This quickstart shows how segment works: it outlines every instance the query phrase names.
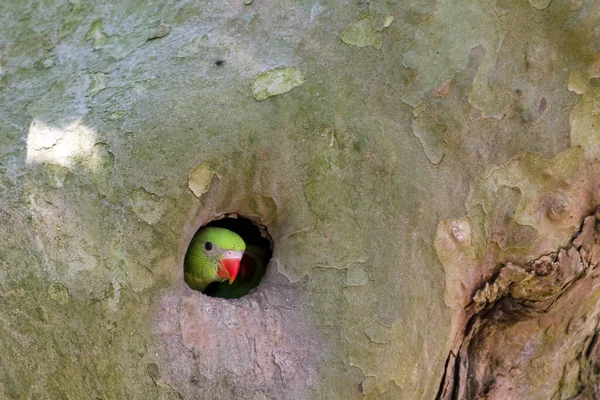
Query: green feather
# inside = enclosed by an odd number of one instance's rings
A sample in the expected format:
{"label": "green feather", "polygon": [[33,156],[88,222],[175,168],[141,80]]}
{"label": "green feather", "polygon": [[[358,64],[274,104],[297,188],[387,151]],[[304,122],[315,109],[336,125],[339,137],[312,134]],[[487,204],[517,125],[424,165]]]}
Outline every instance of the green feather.
{"label": "green feather", "polygon": [[[198,231],[192,240],[190,244],[184,260],[184,278],[186,282],[192,289],[204,291],[210,283],[220,281],[217,275],[218,263],[224,252],[228,250],[241,251],[245,250],[245,244],[242,238],[237,234],[225,228],[213,227],[206,227]],[[212,254],[208,254],[204,247],[206,242],[210,242],[216,247]]]}

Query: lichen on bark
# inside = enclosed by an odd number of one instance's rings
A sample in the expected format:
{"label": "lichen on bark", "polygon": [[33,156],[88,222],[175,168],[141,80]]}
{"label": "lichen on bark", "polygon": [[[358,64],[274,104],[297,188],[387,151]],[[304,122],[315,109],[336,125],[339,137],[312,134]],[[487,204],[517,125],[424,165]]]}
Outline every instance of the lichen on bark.
{"label": "lichen on bark", "polygon": [[[491,351],[500,346],[486,332],[496,329],[518,338],[515,327],[533,330],[521,316],[501,325],[488,318],[510,295],[521,300],[519,311],[538,306],[527,302],[553,300],[545,315],[569,311],[562,301],[594,288],[594,269],[588,266],[562,277],[560,260],[538,266],[548,277],[538,277],[527,263],[565,247],[583,219],[600,203],[598,179],[598,14],[594,2],[560,0],[531,2],[442,0],[387,1],[242,2],[123,1],[113,5],[88,1],[2,2],[0,3],[0,260],[0,398],[65,398],[372,399],[431,399],[448,383],[457,355],[461,357],[456,374],[471,392],[526,388],[527,373],[508,375],[502,369],[514,362]],[[264,283],[248,296],[232,301],[208,298],[185,287],[181,266],[188,242],[201,224],[234,212],[267,226],[276,246]],[[596,291],[587,299],[577,298],[587,323],[544,320],[545,332],[536,331],[522,357],[567,345],[562,364],[549,365],[543,357],[531,358],[533,366],[549,367],[555,389],[567,397],[583,388],[580,397],[594,391],[598,341],[592,327]],[[472,369],[473,381],[463,380],[464,360],[472,368],[493,357],[494,369]],[[584,260],[584,244],[572,245]],[[563,332],[573,332],[580,349]]]}

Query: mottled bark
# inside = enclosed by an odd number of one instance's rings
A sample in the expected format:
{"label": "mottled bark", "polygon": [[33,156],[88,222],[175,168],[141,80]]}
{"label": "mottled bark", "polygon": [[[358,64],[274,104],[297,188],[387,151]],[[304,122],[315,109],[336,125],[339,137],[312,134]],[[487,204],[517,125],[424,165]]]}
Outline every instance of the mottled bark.
{"label": "mottled bark", "polygon": [[[0,398],[408,399],[533,399],[594,398],[598,379],[597,252],[594,211],[600,203],[600,55],[599,4],[594,0],[491,0],[345,1],[321,0],[123,1],[109,5],[83,0],[1,1],[0,13]],[[274,253],[262,284],[246,297],[234,300],[211,298],[189,289],[183,281],[183,258],[192,235],[204,223],[234,212],[265,226],[274,242]]]}

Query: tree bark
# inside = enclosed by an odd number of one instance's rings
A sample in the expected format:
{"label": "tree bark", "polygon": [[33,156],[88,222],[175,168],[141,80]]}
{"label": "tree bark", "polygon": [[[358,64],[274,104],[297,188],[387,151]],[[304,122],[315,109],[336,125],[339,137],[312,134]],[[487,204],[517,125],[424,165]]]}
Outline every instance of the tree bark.
{"label": "tree bark", "polygon": [[[598,1],[589,0],[504,0],[332,1],[132,1],[104,4],[82,0],[48,0],[44,2],[1,2],[0,16],[0,398],[317,399],[598,399],[600,284],[596,207],[600,204],[600,48]],[[191,238],[200,226],[226,215],[241,215],[267,228],[275,249],[261,286],[241,299],[211,298],[187,287],[183,279],[183,259]]]}

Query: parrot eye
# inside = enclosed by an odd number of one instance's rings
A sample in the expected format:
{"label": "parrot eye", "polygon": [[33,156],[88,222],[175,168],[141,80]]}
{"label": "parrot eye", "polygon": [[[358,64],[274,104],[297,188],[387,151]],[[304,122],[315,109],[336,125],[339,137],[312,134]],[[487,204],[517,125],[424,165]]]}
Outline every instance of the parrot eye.
{"label": "parrot eye", "polygon": [[204,248],[205,246],[206,251],[209,251],[213,249],[213,244],[210,242],[206,242]]}

